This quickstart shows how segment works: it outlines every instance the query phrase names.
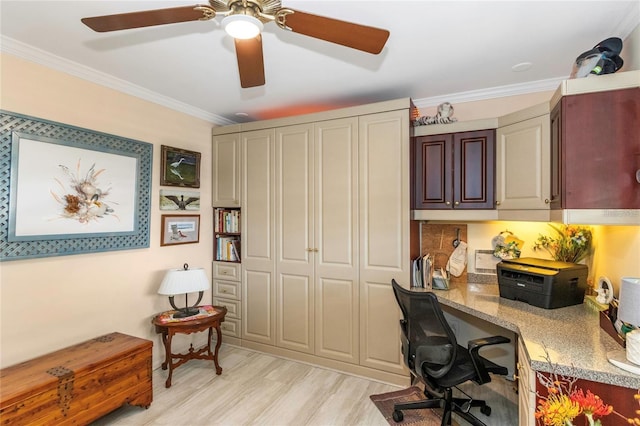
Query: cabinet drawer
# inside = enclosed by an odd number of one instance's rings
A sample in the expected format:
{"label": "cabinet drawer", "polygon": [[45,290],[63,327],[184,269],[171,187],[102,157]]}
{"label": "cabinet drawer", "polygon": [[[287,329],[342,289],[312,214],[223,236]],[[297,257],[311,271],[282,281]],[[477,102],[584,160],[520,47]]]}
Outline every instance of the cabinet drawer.
{"label": "cabinet drawer", "polygon": [[213,279],[219,279],[239,281],[240,279],[240,263],[220,262],[213,262]]}
{"label": "cabinet drawer", "polygon": [[223,306],[227,308],[227,313],[225,318],[241,318],[241,304],[239,300],[233,300],[217,297],[213,297],[213,304],[217,306]]}
{"label": "cabinet drawer", "polygon": [[239,282],[218,280],[214,279],[213,282],[213,297],[220,297],[228,299],[240,300],[241,291]]}
{"label": "cabinet drawer", "polygon": [[242,320],[235,318],[231,318],[225,317],[225,321],[221,323],[220,327],[221,329],[221,333],[224,335],[240,338],[240,326],[241,328],[240,321]]}

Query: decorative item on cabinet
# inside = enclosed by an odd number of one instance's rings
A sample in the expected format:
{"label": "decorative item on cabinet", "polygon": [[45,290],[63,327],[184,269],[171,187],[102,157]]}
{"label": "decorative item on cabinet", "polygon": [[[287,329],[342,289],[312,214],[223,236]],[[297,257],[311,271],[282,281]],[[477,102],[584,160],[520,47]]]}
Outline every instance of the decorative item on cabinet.
{"label": "decorative item on cabinet", "polygon": [[415,126],[426,125],[443,124],[454,123],[458,119],[453,117],[454,109],[452,105],[448,102],[445,102],[437,106],[437,112],[435,116],[420,116],[412,120],[412,125]]}
{"label": "decorative item on cabinet", "polygon": [[494,209],[495,173],[495,129],[415,137],[413,141],[414,159],[414,209]]}

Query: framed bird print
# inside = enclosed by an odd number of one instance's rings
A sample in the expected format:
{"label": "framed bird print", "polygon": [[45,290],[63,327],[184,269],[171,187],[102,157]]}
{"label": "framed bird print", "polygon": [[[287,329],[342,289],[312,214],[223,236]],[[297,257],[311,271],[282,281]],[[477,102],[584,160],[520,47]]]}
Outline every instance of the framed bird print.
{"label": "framed bird print", "polygon": [[170,190],[164,190],[160,189],[160,210],[181,211],[198,211],[200,208],[200,193],[196,191]]}
{"label": "framed bird print", "polygon": [[162,145],[161,148],[161,173],[160,184],[163,186],[172,186],[198,188],[200,187],[200,173],[201,153]]}
{"label": "framed bird print", "polygon": [[162,215],[161,220],[162,225],[161,232],[161,246],[195,243],[199,243],[199,227],[200,215]]}

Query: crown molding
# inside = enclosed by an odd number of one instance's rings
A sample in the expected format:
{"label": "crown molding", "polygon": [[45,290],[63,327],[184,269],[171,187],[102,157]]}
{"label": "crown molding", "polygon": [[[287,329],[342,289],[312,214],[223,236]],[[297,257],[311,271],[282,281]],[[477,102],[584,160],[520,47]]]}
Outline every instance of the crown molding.
{"label": "crown molding", "polygon": [[562,81],[568,78],[568,76],[563,76],[555,78],[515,84],[483,89],[424,98],[413,99],[414,105],[419,108],[429,107],[438,105],[444,102],[460,103],[485,100],[533,93],[545,91],[552,91],[556,90]]}
{"label": "crown molding", "polygon": [[0,34],[0,51],[80,78],[139,98],[218,125],[224,125],[235,124],[235,122],[160,94],[105,73],[58,56]]}

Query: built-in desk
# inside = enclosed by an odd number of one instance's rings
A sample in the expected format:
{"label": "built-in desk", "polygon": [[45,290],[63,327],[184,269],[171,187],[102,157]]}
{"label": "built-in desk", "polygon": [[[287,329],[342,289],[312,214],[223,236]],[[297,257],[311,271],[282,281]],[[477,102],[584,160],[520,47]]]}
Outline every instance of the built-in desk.
{"label": "built-in desk", "polygon": [[640,389],[640,376],[629,373],[610,364],[607,359],[607,352],[622,349],[607,333],[600,328],[598,313],[589,309],[585,304],[550,310],[535,307],[522,302],[500,298],[498,284],[470,284],[464,285],[453,285],[449,291],[434,290],[441,304],[445,305],[500,326],[517,333],[525,348],[532,368],[537,371],[552,372],[552,367],[545,358],[545,348],[549,355],[557,373],[582,379],[636,389]]}

